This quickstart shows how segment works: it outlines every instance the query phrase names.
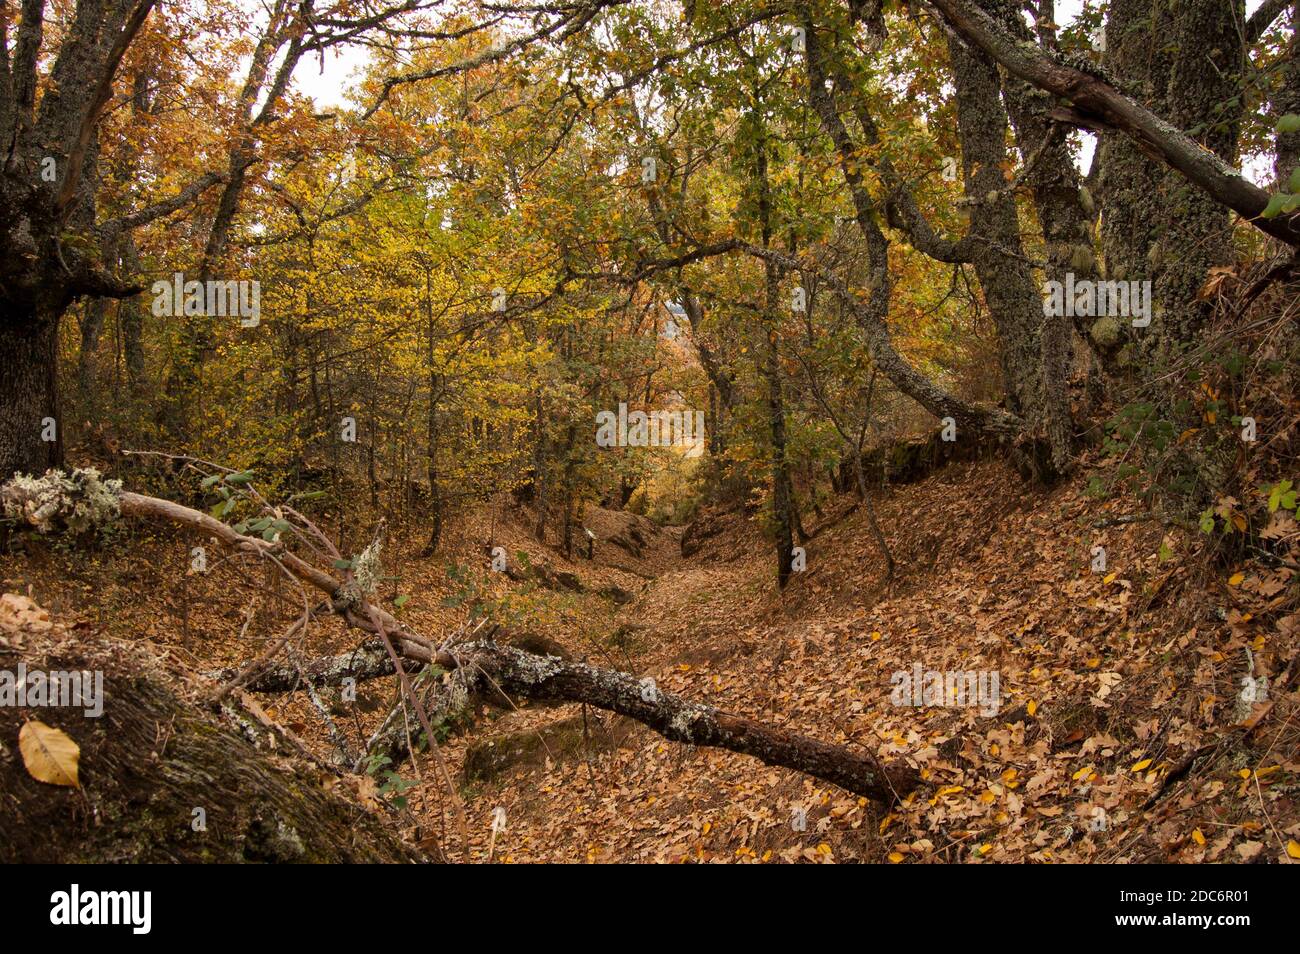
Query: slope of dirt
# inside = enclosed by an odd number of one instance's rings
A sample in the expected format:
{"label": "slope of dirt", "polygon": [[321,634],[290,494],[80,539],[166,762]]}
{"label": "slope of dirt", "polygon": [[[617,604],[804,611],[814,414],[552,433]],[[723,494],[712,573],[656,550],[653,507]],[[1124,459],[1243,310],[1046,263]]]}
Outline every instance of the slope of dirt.
{"label": "slope of dirt", "polygon": [[[880,565],[858,513],[829,528],[808,545],[808,570],[778,597],[772,564],[755,529],[736,516],[693,557],[661,575],[619,618],[636,627],[639,669],[668,689],[832,741],[913,759],[924,768],[932,788],[887,812],[793,772],[774,770],[730,753],[679,748],[642,729],[617,746],[593,744],[590,756],[535,760],[470,794],[483,831],[494,808],[503,807],[510,824],[494,841],[495,857],[516,861],[1127,861],[1292,860],[1300,819],[1294,801],[1300,764],[1294,690],[1281,688],[1253,732],[1233,728],[1247,641],[1270,652],[1275,673],[1289,666],[1295,651],[1294,616],[1263,626],[1228,622],[1235,594],[1222,580],[1201,580],[1188,554],[1196,541],[1146,522],[1093,527],[1109,515],[1075,486],[1030,493],[1003,463],[950,466],[922,483],[895,489],[879,508],[903,575],[893,595],[880,594]],[[972,707],[892,705],[892,675],[921,670],[997,672],[1002,696],[996,715]],[[512,713],[493,730],[527,732],[578,710]],[[1092,546],[1107,548],[1108,572],[1091,572]],[[610,731],[608,718],[588,713],[591,737]],[[458,759],[468,744],[457,739],[450,751]]]}
{"label": "slope of dirt", "polygon": [[[710,513],[713,532],[682,551],[682,534],[621,513],[589,508],[583,518],[598,536],[592,561],[578,545],[571,561],[532,537],[532,514],[506,497],[448,528],[439,556],[421,559],[421,535],[397,533],[385,557],[404,620],[432,635],[462,626],[470,601],[486,600],[513,626],[555,640],[574,656],[653,678],[660,687],[821,739],[915,762],[928,784],[904,803],[884,810],[817,781],[728,752],[682,748],[620,718],[570,705],[492,711],[443,746],[468,816],[471,851],[450,847],[450,857],[500,861],[813,861],[817,862],[1290,861],[1300,852],[1295,662],[1297,620],[1263,599],[1256,578],[1205,569],[1193,535],[1149,521],[1115,522],[1125,510],[1086,497],[1081,480],[1047,492],[1029,490],[1004,461],[953,463],[924,480],[888,490],[876,505],[900,571],[891,593],[883,590],[880,557],[849,498],[830,501],[807,549],[808,568],[778,594],[773,557],[755,522],[738,513]],[[293,618],[301,598],[261,567],[226,558],[204,575],[185,574],[189,541],[136,528],[90,554],[37,543],[3,567],[6,589],[30,587],[35,597],[199,670],[247,661]],[[895,704],[896,675],[926,671],[998,674],[996,707]],[[456,841],[454,811],[428,756],[402,767],[410,830]],[[394,700],[392,679],[365,685],[354,707],[327,696],[340,727],[355,739],[369,732]],[[487,570],[493,545],[579,579],[580,590],[521,584]],[[266,711],[329,754],[322,718],[300,695],[266,699]],[[331,619],[314,625],[296,651],[310,655],[342,650],[360,639]],[[1240,709],[1249,648],[1255,674],[1273,678],[1267,702]],[[471,568],[472,592],[445,572],[448,562]],[[1090,555],[1098,544],[1106,549],[1107,569],[1093,573]],[[611,586],[633,597],[625,603],[608,596]]]}

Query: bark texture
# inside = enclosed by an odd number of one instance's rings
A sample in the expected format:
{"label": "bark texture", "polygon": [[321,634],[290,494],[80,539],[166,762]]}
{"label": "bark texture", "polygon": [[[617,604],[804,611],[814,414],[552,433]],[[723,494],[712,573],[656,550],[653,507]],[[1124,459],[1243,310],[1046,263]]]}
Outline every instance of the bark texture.
{"label": "bark texture", "polygon": [[[13,670],[19,660],[51,670],[104,669],[104,704],[101,718],[86,718],[78,708],[0,708],[0,863],[213,862],[217,863],[410,862],[425,860],[374,816],[322,787],[332,777],[323,772],[314,777],[302,767],[258,748],[222,722],[178,698],[155,673],[124,661],[118,652],[90,659],[77,647],[39,660],[0,653],[0,667]],[[17,743],[19,728],[33,718],[66,732],[80,746],[80,789],[51,786],[31,778],[22,763]],[[204,830],[195,830],[196,809],[202,809]]]}

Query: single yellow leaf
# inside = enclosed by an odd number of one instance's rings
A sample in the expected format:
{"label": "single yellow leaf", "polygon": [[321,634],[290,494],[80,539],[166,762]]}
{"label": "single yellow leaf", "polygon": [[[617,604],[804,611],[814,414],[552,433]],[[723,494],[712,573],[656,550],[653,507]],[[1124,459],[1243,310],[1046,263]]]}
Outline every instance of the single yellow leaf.
{"label": "single yellow leaf", "polygon": [[1038,707],[1038,703],[1032,699],[1027,705],[1027,711],[1028,715],[1032,717],[1036,714]]}
{"label": "single yellow leaf", "polygon": [[1238,572],[1230,576],[1227,582],[1231,586],[1238,586],[1244,579],[1244,575],[1242,572]]}
{"label": "single yellow leaf", "polygon": [[1206,843],[1206,838],[1198,827],[1191,834],[1192,839],[1200,846],[1204,846]]}
{"label": "single yellow leaf", "polygon": [[23,724],[19,734],[19,745],[24,764],[33,778],[46,783],[63,786],[79,787],[78,771],[79,747],[70,737],[60,730],[34,720]]}
{"label": "single yellow leaf", "polygon": [[1292,839],[1288,841],[1287,848],[1287,853],[1291,858],[1300,859],[1300,843]]}
{"label": "single yellow leaf", "polygon": [[1113,572],[1103,577],[1103,583],[1108,584],[1112,583],[1117,577],[1117,572]]}
{"label": "single yellow leaf", "polygon": [[888,855],[888,859],[890,862],[895,864],[900,863],[904,860],[904,856],[895,850]]}
{"label": "single yellow leaf", "polygon": [[1133,765],[1131,771],[1137,772],[1142,770],[1151,765],[1153,760],[1150,758],[1146,758]]}

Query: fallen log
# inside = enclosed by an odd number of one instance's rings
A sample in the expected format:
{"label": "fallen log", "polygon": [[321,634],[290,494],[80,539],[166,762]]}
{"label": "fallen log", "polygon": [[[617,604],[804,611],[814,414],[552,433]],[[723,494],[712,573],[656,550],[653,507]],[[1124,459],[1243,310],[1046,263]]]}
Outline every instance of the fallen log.
{"label": "fallen log", "polygon": [[[900,764],[885,766],[868,753],[833,745],[707,705],[695,703],[630,674],[551,656],[542,656],[490,641],[475,641],[437,652],[432,661],[448,670],[461,670],[469,697],[489,698],[501,695],[538,701],[583,703],[637,720],[670,740],[684,744],[720,748],[757,758],[766,764],[795,769],[833,783],[859,795],[888,802],[912,791],[920,781],[914,769]],[[318,674],[318,685],[339,685],[346,677],[360,680],[393,674],[392,664],[384,668],[375,658],[384,649],[374,641],[354,651],[309,662],[302,670]],[[285,667],[268,673],[245,686],[250,691],[268,692],[287,691],[301,681],[296,670]]]}
{"label": "fallen log", "polygon": [[[116,482],[102,482],[94,471],[76,471],[69,477],[52,470],[41,479],[19,476],[0,487],[0,501],[6,513],[44,530],[57,529],[93,501],[96,512],[113,508],[104,499],[114,497],[122,515],[164,520],[211,535],[232,548],[273,558],[292,574],[330,595],[332,608],[350,624],[381,636],[354,652],[306,664],[315,685],[332,684],[324,680],[373,678],[387,674],[379,653],[387,652],[384,637],[391,639],[396,656],[461,672],[467,694],[516,696],[533,700],[583,703],[632,718],[679,743],[720,748],[757,758],[766,764],[794,769],[840,786],[856,794],[889,803],[919,785],[918,773],[906,764],[884,765],[868,752],[830,744],[682,698],[633,675],[497,644],[490,639],[442,646],[411,631],[355,587],[306,562],[278,544],[242,534],[205,513],[172,502],[121,490]],[[277,667],[247,681],[246,688],[291,687],[302,679],[299,668]],[[388,674],[396,670],[395,655],[388,652]]]}

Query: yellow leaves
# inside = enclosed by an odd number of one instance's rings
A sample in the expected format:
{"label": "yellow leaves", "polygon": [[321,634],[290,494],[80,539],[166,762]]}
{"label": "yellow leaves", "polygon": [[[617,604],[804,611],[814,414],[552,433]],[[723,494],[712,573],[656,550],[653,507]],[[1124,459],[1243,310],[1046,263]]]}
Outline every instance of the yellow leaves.
{"label": "yellow leaves", "polygon": [[80,787],[78,775],[79,747],[65,732],[34,720],[23,724],[19,734],[19,746],[24,764],[31,776],[39,781],[59,786]]}
{"label": "yellow leaves", "polygon": [[1292,839],[1288,841],[1286,848],[1286,852],[1288,856],[1294,859],[1300,859],[1300,843]]}
{"label": "yellow leaves", "polygon": [[887,857],[890,863],[895,864],[901,863],[904,859],[904,855],[896,851],[891,851]]}
{"label": "yellow leaves", "polygon": [[1032,717],[1035,716],[1038,709],[1038,703],[1034,700],[1030,700],[1026,707],[1028,715]]}
{"label": "yellow leaves", "polygon": [[1131,771],[1135,772],[1139,772],[1149,767],[1152,763],[1153,759],[1149,758],[1145,758],[1136,763],[1132,766]]}
{"label": "yellow leaves", "polygon": [[1090,781],[1096,777],[1094,766],[1090,764],[1080,769],[1072,775],[1072,780],[1077,781]]}
{"label": "yellow leaves", "polygon": [[712,822],[705,822],[702,828],[701,835],[707,835],[712,829]]}
{"label": "yellow leaves", "polygon": [[1234,587],[1240,585],[1244,579],[1244,574],[1239,571],[1228,578],[1227,584]]}
{"label": "yellow leaves", "polygon": [[1202,847],[1206,845],[1206,838],[1198,827],[1191,832],[1191,837],[1196,844]]}
{"label": "yellow leaves", "polygon": [[1103,584],[1108,585],[1113,582],[1114,582],[1117,577],[1117,572],[1112,572],[1103,577]]}

